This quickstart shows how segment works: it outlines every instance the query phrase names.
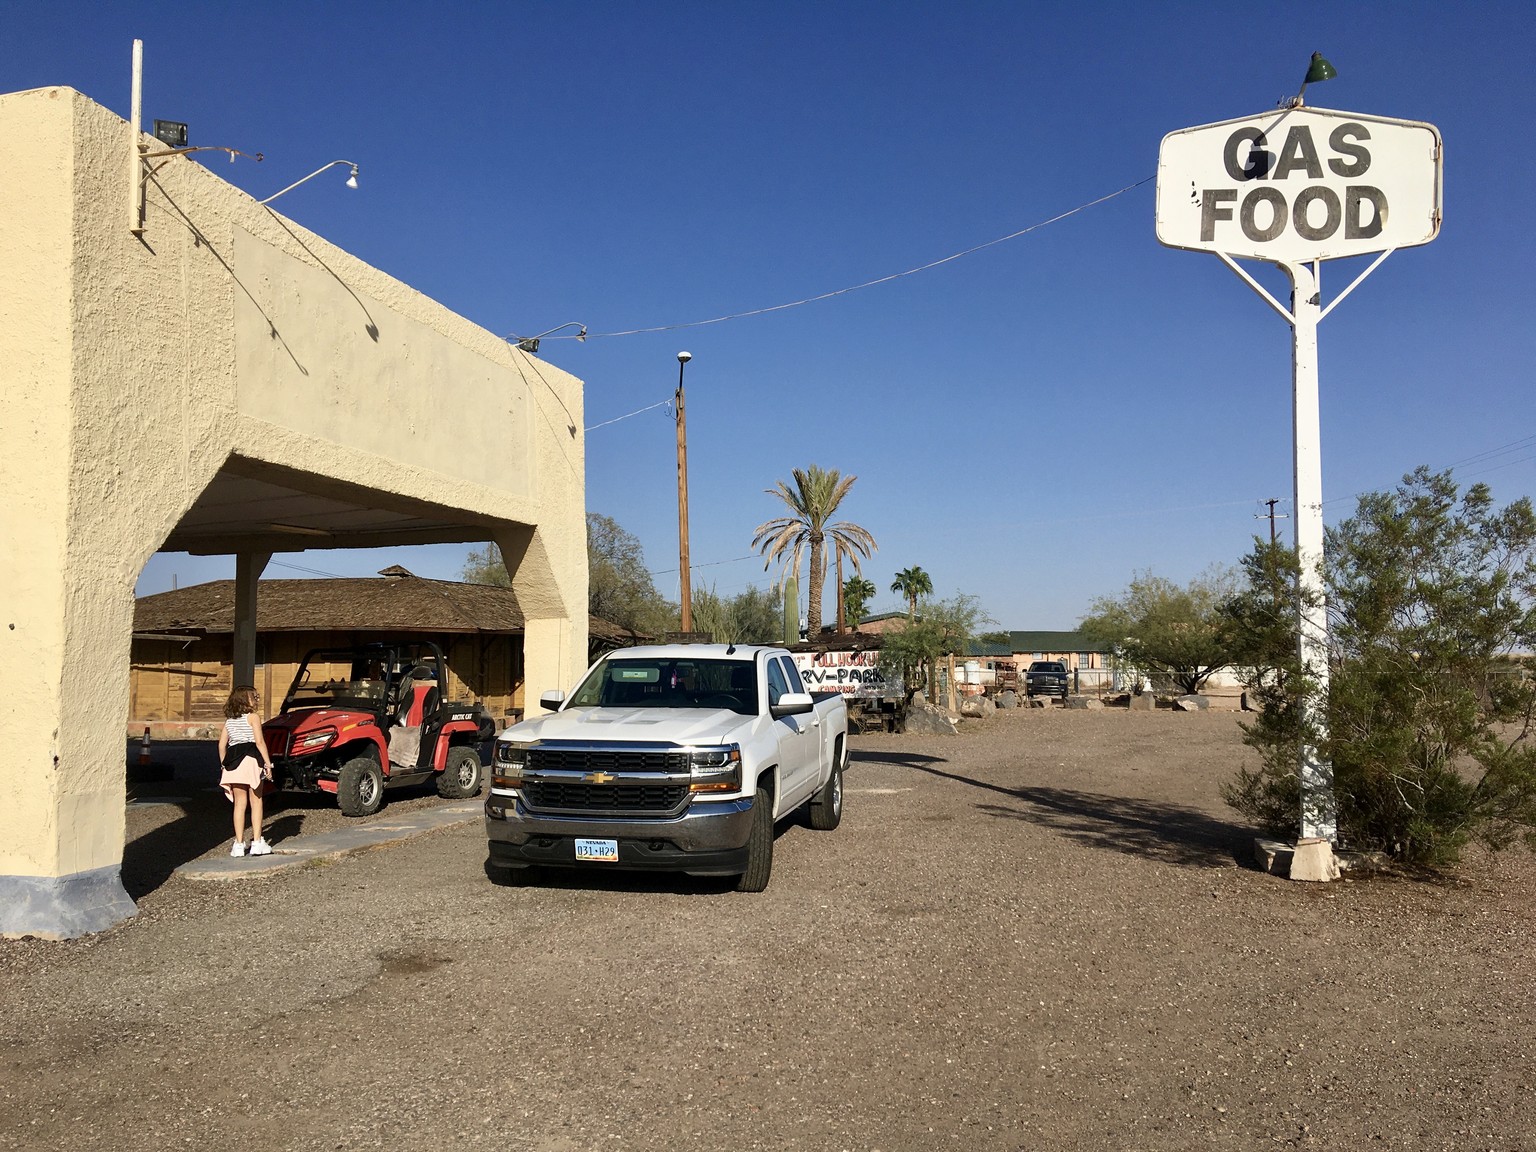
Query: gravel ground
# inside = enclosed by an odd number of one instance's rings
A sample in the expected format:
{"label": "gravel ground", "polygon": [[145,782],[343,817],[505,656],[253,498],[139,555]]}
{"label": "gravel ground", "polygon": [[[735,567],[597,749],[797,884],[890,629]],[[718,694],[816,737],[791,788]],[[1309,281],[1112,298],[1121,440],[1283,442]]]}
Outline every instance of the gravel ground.
{"label": "gravel ground", "polygon": [[[771,888],[755,897],[689,878],[554,873],[539,887],[496,887],[485,878],[482,831],[465,827],[259,881],[217,884],[141,875],[140,916],[106,934],[66,944],[0,940],[1,1148],[539,1149],[851,1149],[1532,1148],[1536,866],[1528,855],[1473,856],[1453,881],[1380,876],[1313,886],[1278,880],[1237,863],[1245,834],[1217,799],[1217,785],[1245,753],[1231,714],[1004,712],[951,738],[874,735],[857,738],[842,828],[822,834],[797,821],[781,826]],[[148,829],[161,859],[214,848],[189,815]]]}

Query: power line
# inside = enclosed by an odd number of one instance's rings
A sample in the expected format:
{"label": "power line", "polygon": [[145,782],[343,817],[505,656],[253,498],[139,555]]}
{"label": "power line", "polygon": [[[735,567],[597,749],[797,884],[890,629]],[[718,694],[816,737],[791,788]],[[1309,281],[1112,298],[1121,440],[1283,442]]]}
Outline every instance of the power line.
{"label": "power line", "polygon": [[280,567],[313,575],[337,579],[346,578],[338,574],[275,560],[268,562],[273,566]]}
{"label": "power line", "polygon": [[1118,190],[1004,236],[975,245],[966,249],[907,270],[883,276],[857,284],[782,304],[758,308],[702,320],[627,330],[546,337],[553,340],[575,339],[580,340],[657,333],[710,325],[789,309],[821,301],[923,272],[1028,234],[1118,197],[1156,179],[1155,174]]}
{"label": "power line", "polygon": [[673,401],[669,398],[615,418],[592,425],[584,429],[584,433],[621,421],[658,408],[670,405]]}

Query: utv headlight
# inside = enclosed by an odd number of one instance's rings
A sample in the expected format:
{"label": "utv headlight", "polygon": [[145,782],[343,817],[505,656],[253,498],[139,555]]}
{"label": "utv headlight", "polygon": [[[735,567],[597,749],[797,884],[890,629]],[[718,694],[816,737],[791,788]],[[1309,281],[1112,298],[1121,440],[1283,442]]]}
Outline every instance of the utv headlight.
{"label": "utv headlight", "polygon": [[337,738],[337,731],[333,728],[326,728],[296,737],[293,742],[291,750],[294,755],[301,755],[315,752],[330,745]]}
{"label": "utv headlight", "polygon": [[694,794],[707,793],[726,793],[739,791],[741,778],[741,755],[738,747],[732,746],[727,748],[703,749],[692,750],[689,754],[690,781],[690,792]]}

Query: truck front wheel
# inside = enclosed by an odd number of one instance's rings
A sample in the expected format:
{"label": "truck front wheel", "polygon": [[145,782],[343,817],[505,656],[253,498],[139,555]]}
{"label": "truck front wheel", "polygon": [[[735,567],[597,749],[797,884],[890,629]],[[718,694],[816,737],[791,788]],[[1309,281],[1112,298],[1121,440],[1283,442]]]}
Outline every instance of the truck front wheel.
{"label": "truck front wheel", "polygon": [[338,777],[337,800],[341,811],[347,816],[358,817],[371,815],[378,811],[383,803],[384,783],[381,768],[370,756],[358,756],[343,764]]}
{"label": "truck front wheel", "polygon": [[767,790],[759,787],[753,800],[751,828],[748,843],[748,861],[746,869],[740,876],[737,883],[737,890],[743,892],[761,892],[767,887],[771,873],[774,842],[774,822],[772,810],[772,794]]}

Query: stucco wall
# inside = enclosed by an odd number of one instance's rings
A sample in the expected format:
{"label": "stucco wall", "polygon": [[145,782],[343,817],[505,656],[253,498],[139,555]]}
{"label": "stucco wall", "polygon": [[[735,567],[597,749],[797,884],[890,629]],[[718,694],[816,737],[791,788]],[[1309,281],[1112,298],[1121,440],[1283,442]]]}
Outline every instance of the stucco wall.
{"label": "stucco wall", "polygon": [[[6,445],[0,464],[7,504],[0,569],[0,649],[7,667],[28,669],[9,682],[10,706],[0,717],[0,879],[115,876],[123,848],[123,758],[134,585],[141,569],[232,455],[370,490],[381,503],[428,500],[480,539],[516,540],[527,561],[513,576],[529,620],[528,692],[561,686],[586,652],[586,569],[581,382],[549,365],[533,363],[501,339],[285,219],[185,156],[153,161],[142,240],[129,231],[130,128],[122,119],[70,89],[56,88],[0,96],[0,138],[12,143],[0,175],[0,349]],[[457,421],[430,418],[433,409],[483,418],[472,433]]]}

